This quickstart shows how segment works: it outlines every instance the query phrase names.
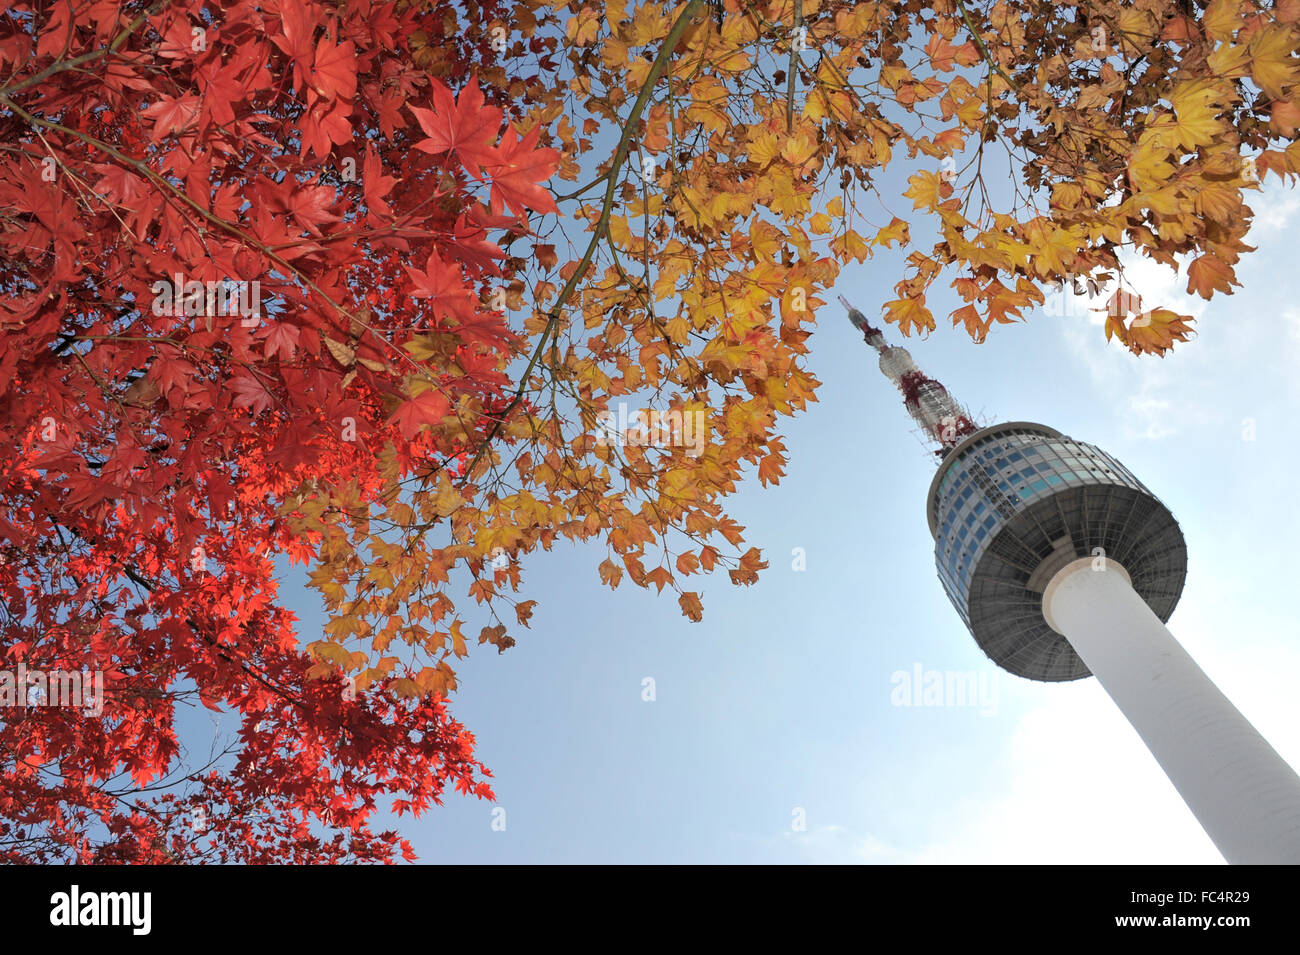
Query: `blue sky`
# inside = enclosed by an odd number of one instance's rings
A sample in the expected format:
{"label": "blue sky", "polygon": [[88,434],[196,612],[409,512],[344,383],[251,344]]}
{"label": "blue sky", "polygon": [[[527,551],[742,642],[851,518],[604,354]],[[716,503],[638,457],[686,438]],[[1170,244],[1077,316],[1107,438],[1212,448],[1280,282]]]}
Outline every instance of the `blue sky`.
{"label": "blue sky", "polygon": [[[1096,680],[1041,685],[1002,673],[982,655],[947,600],[935,575],[923,500],[934,466],[891,387],[837,305],[821,308],[808,364],[823,383],[818,404],[788,424],[789,474],[775,489],[748,480],[729,505],[771,564],[757,586],[738,589],[719,576],[704,583],[705,621],[691,625],[672,600],[625,585],[611,593],[596,578],[602,548],[565,545],[524,559],[527,595],[539,599],[531,629],[506,653],[477,652],[461,664],[452,710],[477,735],[479,755],[494,771],[495,805],[451,795],[443,808],[400,825],[426,862],[1210,863],[1223,861]],[[1237,295],[1204,303],[1184,298],[1176,275],[1140,262],[1128,274],[1147,299],[1197,314],[1198,337],[1166,357],[1138,359],[1105,339],[1094,318],[1031,313],[1027,323],[998,327],[981,346],[950,328],[905,343],[920,365],[986,421],[1023,419],[1043,422],[1114,453],[1168,504],[1182,525],[1191,556],[1187,588],[1169,627],[1207,672],[1292,765],[1300,765],[1300,713],[1291,676],[1300,669],[1300,629],[1289,610],[1293,591],[1297,406],[1300,402],[1300,315],[1292,234],[1300,220],[1300,193],[1275,185],[1248,200],[1258,214]],[[895,673],[980,673],[996,699],[972,706],[894,706]],[[846,269],[835,289],[873,315],[897,276],[888,263]],[[312,596],[290,587],[284,596],[303,619],[304,639],[320,621]],[[803,548],[807,569],[794,570],[794,548]],[[505,830],[491,826],[495,807],[504,809]],[[654,679],[655,700],[642,699],[646,677]],[[936,316],[955,307],[937,299]]]}

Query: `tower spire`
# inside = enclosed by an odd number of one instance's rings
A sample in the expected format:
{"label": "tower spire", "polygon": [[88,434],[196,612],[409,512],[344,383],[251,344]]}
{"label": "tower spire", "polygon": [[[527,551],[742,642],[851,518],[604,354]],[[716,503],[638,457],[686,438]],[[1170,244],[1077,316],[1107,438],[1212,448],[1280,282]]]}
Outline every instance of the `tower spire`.
{"label": "tower spire", "polygon": [[906,349],[889,345],[880,330],[873,327],[867,320],[843,295],[838,299],[847,308],[850,321],[863,332],[864,340],[879,353],[881,370],[902,393],[906,409],[931,442],[937,445],[936,455],[942,458],[963,439],[979,430],[967,411],[949,394],[942,384],[926,375],[919,369]]}

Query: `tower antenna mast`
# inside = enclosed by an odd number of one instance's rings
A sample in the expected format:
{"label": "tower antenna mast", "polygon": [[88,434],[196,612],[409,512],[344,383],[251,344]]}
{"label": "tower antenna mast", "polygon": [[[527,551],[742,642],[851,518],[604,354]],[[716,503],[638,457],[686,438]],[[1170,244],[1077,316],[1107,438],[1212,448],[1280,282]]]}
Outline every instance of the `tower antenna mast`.
{"label": "tower antenna mast", "polygon": [[872,326],[861,312],[852,306],[844,296],[839,296],[840,302],[846,307],[850,321],[863,333],[865,342],[879,352],[879,368],[895,385],[903,396],[906,409],[928,439],[936,446],[935,454],[941,458],[967,436],[979,430],[968,411],[954,399],[943,385],[920,370],[906,349],[888,344],[881,331]]}

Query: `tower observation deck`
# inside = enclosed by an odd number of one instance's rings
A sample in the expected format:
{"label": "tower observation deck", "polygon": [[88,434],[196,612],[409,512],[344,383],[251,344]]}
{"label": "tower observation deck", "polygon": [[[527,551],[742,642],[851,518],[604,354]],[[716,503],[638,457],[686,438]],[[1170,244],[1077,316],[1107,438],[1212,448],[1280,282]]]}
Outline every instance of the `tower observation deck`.
{"label": "tower observation deck", "polygon": [[1165,627],[1184,589],[1188,552],[1181,530],[1167,507],[1121,463],[1106,452],[1041,424],[1019,421],[979,428],[940,383],[921,373],[905,350],[887,345],[881,332],[841,298],[867,343],[879,352],[881,369],[902,393],[908,413],[937,447],[939,463],[927,496],[927,517],[940,583],[979,646],[998,666],[1021,677],[1052,683],[1095,676],[1145,743],[1215,845],[1230,863],[1300,863],[1300,778],[1211,681]]}
{"label": "tower observation deck", "polygon": [[1066,638],[1049,627],[1043,615],[1043,594],[1054,573],[1079,558],[1116,561],[1127,569],[1133,588],[1162,622],[1169,619],[1181,594],[1186,576],[1187,550],[1177,522],[1165,506],[1120,462],[1096,446],[1078,442],[1040,424],[1011,422],[977,430],[946,453],[932,481],[927,501],[927,517],[936,548],[936,566],[945,591],[982,650],[998,665],[1019,676],[1042,681],[1065,681],[1090,676],[1090,671]]}

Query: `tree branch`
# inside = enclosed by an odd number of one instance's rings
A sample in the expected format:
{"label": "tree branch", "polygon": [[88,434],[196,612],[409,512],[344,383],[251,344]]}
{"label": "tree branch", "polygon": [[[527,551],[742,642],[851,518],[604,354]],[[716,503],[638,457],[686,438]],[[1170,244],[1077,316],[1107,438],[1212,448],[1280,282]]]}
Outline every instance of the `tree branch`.
{"label": "tree branch", "polygon": [[669,63],[677,44],[706,0],[689,0],[667,35],[626,121],[606,179],[606,189],[601,213],[596,222],[592,238],[576,268],[558,296],[527,365],[521,376],[519,386],[514,396],[490,429],[463,473],[466,479],[470,479],[483,454],[498,434],[511,414],[522,401],[530,378],[550,337],[555,333],[563,308],[590,266],[596,250],[607,231],[618,181],[618,174],[629,153],[632,136],[641,114],[651,97],[653,89]]}
{"label": "tree branch", "polygon": [[[786,111],[787,119],[787,132],[793,132],[793,106],[796,68],[796,60],[802,44],[798,41],[790,43],[787,77]],[[795,0],[794,18],[792,30],[797,36],[802,25],[803,19],[803,13],[802,0]]]}

